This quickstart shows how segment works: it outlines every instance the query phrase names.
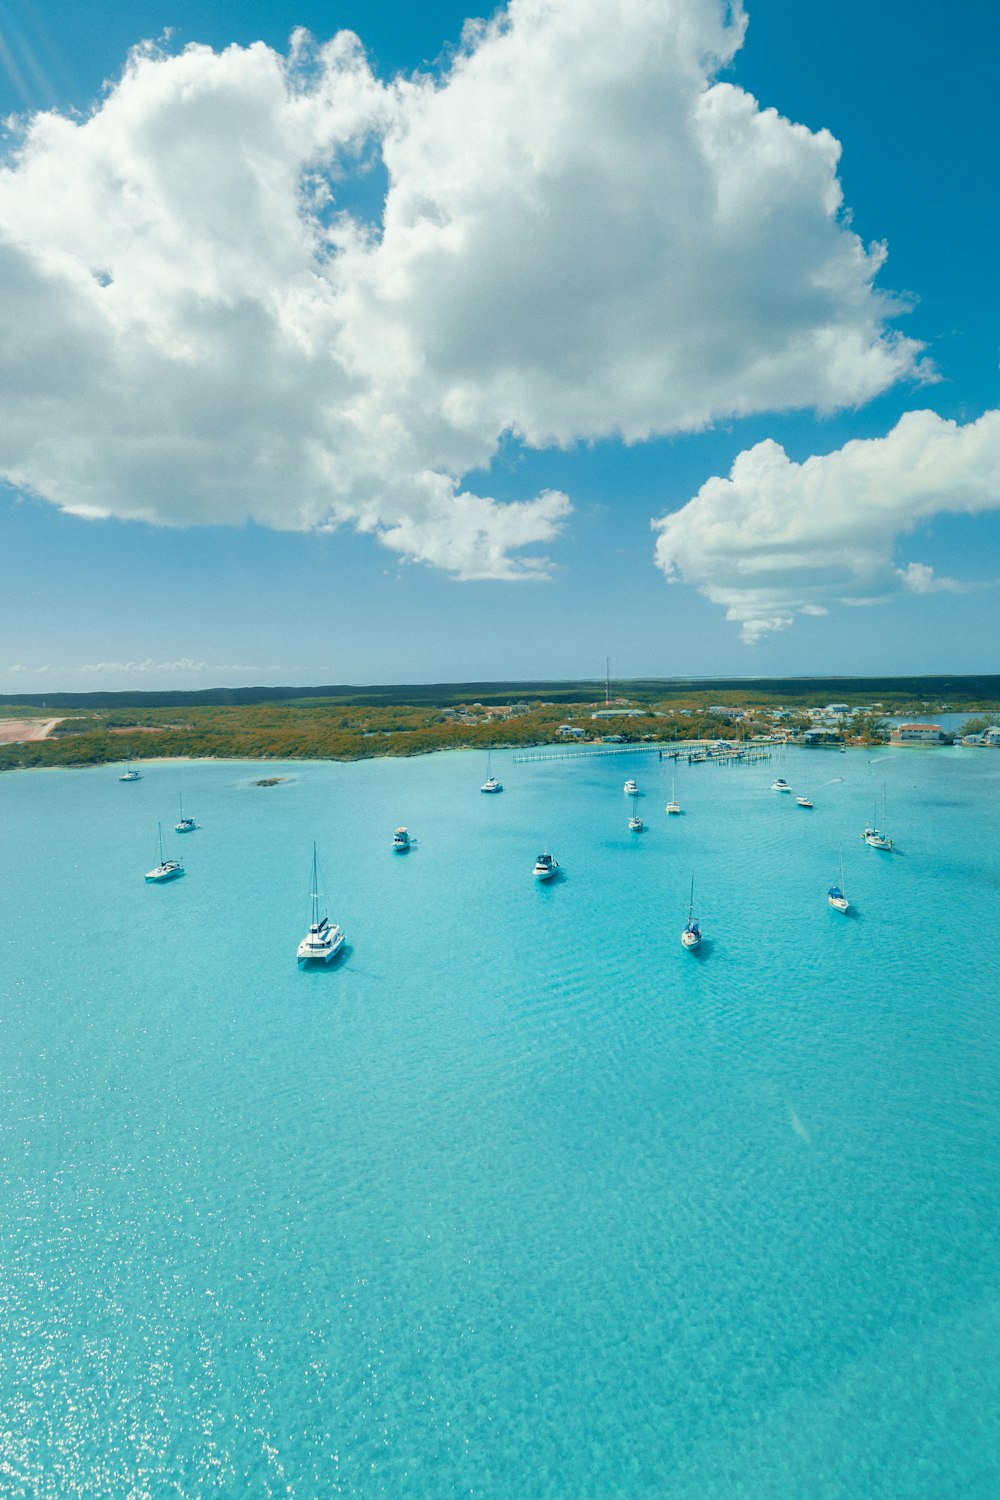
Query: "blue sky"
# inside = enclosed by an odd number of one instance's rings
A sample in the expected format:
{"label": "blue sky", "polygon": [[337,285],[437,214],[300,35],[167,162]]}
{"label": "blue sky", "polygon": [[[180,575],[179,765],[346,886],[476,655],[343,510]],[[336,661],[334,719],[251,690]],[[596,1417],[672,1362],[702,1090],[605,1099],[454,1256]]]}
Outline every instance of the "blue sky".
{"label": "blue sky", "polygon": [[[619,676],[993,671],[1000,543],[994,78],[999,26],[994,6],[959,2],[945,13],[847,2],[821,11],[790,0],[746,0],[746,28],[713,0],[520,0],[460,45],[465,6],[130,3],[94,7],[0,0],[0,103],[10,117],[0,191],[0,691],[599,676],[607,654]],[[290,35],[301,26],[316,40],[291,58]],[[350,28],[364,51],[325,44]],[[161,41],[125,71],[132,47]]]}

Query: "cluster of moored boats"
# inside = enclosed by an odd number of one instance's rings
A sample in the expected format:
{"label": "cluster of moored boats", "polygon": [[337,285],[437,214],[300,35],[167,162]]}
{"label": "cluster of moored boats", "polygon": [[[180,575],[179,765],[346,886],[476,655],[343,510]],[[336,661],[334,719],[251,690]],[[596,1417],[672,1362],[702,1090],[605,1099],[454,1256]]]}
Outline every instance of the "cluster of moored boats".
{"label": "cluster of moored boats", "polygon": [[[894,842],[885,831],[878,828],[878,810],[876,805],[875,817],[861,835],[866,844],[876,849],[891,852],[894,848]],[[828,891],[828,904],[836,911],[846,913],[849,909],[850,903],[844,891],[843,862],[841,853],[839,857],[839,879]],[[771,790],[781,793],[791,793],[792,788],[784,778],[778,777],[772,782]],[[795,799],[798,805],[805,808],[811,808],[815,805],[809,797],[799,795]]]}
{"label": "cluster of moored boats", "polygon": [[[311,906],[309,929],[297,948],[297,960],[304,964],[316,963],[327,964],[341,952],[346,940],[344,929],[321,914],[317,850],[314,842],[310,900]],[[164,853],[162,823],[157,823],[158,863],[144,875],[145,882],[166,883],[184,874],[184,864]],[[681,944],[688,951],[696,949],[703,940],[700,925],[694,914],[694,881],[692,876],[687,922],[680,935]],[[537,855],[533,871],[534,878],[541,883],[553,879],[560,870],[559,863],[549,851]],[[890,851],[895,847],[892,839],[877,826],[878,807],[874,817],[861,836],[870,847]],[[828,904],[836,911],[846,913],[850,905],[844,890],[842,853],[839,860],[839,880],[828,889]],[[629,831],[641,832],[645,825],[637,813],[638,783],[631,777],[624,782],[624,793],[631,798],[632,808],[628,823]],[[393,830],[392,852],[404,853],[417,842],[404,825]],[[173,826],[180,835],[192,832],[201,827],[192,816],[185,816],[181,799],[178,821]],[[488,758],[487,778],[479,790],[484,793],[495,794],[503,791],[502,783],[493,773]],[[671,815],[681,814],[681,807],[672,777],[671,796],[664,809]],[[770,784],[773,792],[792,794],[792,788],[784,778],[778,777]],[[142,778],[128,761],[119,781],[134,782]],[[810,809],[815,805],[808,796],[797,795],[795,799],[799,806]]]}

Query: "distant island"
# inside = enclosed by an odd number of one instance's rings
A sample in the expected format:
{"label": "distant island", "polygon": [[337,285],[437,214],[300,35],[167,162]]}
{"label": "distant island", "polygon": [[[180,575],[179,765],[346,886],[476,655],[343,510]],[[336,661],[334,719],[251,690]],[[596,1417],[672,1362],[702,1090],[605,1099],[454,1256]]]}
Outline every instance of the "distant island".
{"label": "distant island", "polygon": [[907,715],[922,721],[947,713],[969,714],[969,733],[1000,718],[1000,675],[913,678],[645,679],[615,682],[611,689],[596,680],[300,688],[268,687],[156,693],[66,693],[0,698],[0,769],[90,765],[164,757],[257,760],[357,759],[420,754],[443,749],[524,747],[560,741],[613,743],[762,738],[870,745],[889,739],[888,719]]}

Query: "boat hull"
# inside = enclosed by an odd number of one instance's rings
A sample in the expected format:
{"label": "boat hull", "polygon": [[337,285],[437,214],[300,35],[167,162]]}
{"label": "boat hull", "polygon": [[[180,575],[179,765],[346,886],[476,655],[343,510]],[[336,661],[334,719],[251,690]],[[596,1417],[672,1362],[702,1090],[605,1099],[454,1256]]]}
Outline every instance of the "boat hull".
{"label": "boat hull", "polygon": [[177,878],[185,874],[183,866],[176,862],[168,862],[147,872],[144,878],[147,883],[163,883]]}
{"label": "boat hull", "polygon": [[328,944],[316,945],[307,938],[299,946],[297,952],[297,962],[303,966],[314,965],[325,967],[339,955],[343,948],[345,941],[345,934],[341,932]]}

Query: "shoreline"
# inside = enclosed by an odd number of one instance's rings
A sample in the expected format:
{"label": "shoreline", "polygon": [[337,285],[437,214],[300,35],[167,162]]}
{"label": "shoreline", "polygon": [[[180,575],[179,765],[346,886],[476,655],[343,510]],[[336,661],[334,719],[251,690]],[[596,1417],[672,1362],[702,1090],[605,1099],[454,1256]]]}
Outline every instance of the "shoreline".
{"label": "shoreline", "polygon": [[[590,744],[586,746],[573,747],[562,742],[541,741],[530,744],[444,746],[410,753],[341,757],[330,756],[314,757],[188,756],[145,757],[133,762],[137,767],[189,764],[223,765],[228,764],[261,767],[368,764],[379,761],[407,761],[448,754],[526,753],[549,750],[561,760],[572,760],[599,752],[609,756],[641,753],[655,754],[660,750],[681,750],[703,748],[712,741],[691,739],[647,746]],[[833,752],[867,752],[917,748],[935,752],[987,747],[968,747],[957,740],[952,744],[893,745],[885,742],[810,747],[790,741],[758,746],[778,753],[788,748]],[[61,771],[93,771],[113,769],[122,762],[108,761],[0,768],[0,774]],[[579,756],[574,756],[573,748],[579,748]]]}

